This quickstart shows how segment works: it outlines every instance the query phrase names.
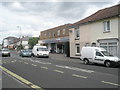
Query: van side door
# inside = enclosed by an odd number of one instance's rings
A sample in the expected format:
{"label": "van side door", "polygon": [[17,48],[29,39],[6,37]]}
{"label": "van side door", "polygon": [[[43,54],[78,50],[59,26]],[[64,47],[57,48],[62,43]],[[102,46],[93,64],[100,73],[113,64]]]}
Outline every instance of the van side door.
{"label": "van side door", "polygon": [[95,60],[94,58],[95,62],[96,63],[104,64],[104,56],[98,51],[96,51],[95,56]]}

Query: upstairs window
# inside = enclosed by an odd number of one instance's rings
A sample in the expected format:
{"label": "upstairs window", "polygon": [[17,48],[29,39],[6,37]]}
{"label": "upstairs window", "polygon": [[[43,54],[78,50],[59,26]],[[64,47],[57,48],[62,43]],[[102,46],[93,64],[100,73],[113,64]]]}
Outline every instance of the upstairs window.
{"label": "upstairs window", "polygon": [[75,34],[76,38],[79,38],[80,37],[79,32],[79,28],[76,28],[75,30]]}
{"label": "upstairs window", "polygon": [[104,32],[106,32],[110,31],[110,21],[105,21],[103,22],[104,26]]}
{"label": "upstairs window", "polygon": [[65,29],[63,29],[63,36],[65,33]]}
{"label": "upstairs window", "polygon": [[60,36],[60,30],[58,30],[58,36]]}
{"label": "upstairs window", "polygon": [[45,38],[46,37],[46,33],[44,33]]}
{"label": "upstairs window", "polygon": [[56,36],[55,35],[54,31],[53,33],[52,31],[52,37]]}
{"label": "upstairs window", "polygon": [[48,34],[49,38],[51,35],[50,31]]}

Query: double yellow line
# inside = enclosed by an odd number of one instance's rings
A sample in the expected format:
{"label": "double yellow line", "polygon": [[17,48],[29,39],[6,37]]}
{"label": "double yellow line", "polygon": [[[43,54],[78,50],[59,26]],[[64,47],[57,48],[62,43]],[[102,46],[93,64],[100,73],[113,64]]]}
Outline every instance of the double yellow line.
{"label": "double yellow line", "polygon": [[20,81],[25,84],[31,88],[38,90],[42,90],[44,89],[34,84],[27,80],[16,74],[1,66],[0,67],[1,69],[8,74]]}

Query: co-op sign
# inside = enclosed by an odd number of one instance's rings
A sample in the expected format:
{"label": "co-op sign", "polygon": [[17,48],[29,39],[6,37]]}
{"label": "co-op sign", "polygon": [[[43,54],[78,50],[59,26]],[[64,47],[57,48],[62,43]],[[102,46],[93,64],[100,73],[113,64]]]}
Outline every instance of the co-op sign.
{"label": "co-op sign", "polygon": [[53,39],[45,40],[42,42],[49,43],[54,43],[61,42],[65,42],[69,41],[69,38],[67,37],[62,37],[64,38],[59,38]]}

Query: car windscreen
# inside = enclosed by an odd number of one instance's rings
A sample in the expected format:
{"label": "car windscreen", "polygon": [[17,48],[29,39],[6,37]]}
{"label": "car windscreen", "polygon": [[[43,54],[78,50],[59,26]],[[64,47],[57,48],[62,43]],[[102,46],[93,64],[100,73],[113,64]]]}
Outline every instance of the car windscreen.
{"label": "car windscreen", "polygon": [[108,56],[114,56],[109,53],[110,52],[105,51],[101,51],[103,55]]}
{"label": "car windscreen", "polygon": [[9,50],[1,50],[4,52],[9,52]]}
{"label": "car windscreen", "polygon": [[48,49],[46,48],[38,48],[38,51],[48,51]]}
{"label": "car windscreen", "polygon": [[33,51],[26,50],[22,50],[22,52],[27,53],[29,52],[30,53]]}

